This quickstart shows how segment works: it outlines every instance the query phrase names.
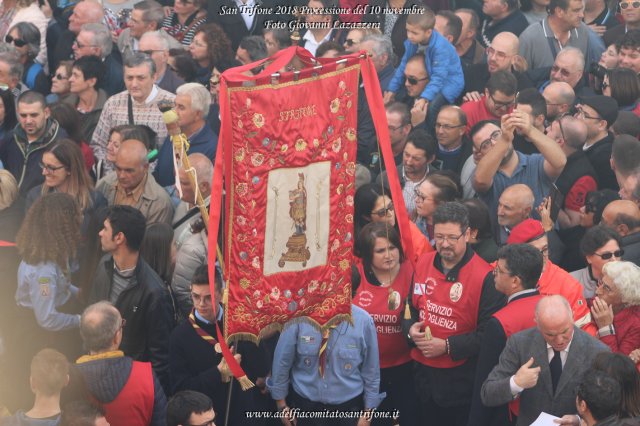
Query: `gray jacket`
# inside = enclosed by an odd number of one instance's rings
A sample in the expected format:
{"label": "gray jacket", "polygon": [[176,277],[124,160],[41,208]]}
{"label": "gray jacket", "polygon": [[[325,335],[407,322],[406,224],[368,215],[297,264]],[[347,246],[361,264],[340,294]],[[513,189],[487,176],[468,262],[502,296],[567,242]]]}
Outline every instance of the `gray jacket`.
{"label": "gray jacket", "polygon": [[590,370],[593,359],[600,352],[609,351],[608,347],[582,330],[574,326],[574,332],[568,355],[555,394],[553,392],[546,342],[538,329],[534,327],[515,334],[510,337],[500,357],[498,365],[493,369],[482,386],[481,393],[482,402],[487,406],[493,407],[505,404],[514,399],[511,393],[510,384],[510,378],[533,356],[535,366],[540,366],[541,370],[537,384],[519,394],[520,402],[520,408],[517,425],[531,425],[542,411],[560,417],[567,414],[576,414],[576,387],[582,380],[583,374]]}

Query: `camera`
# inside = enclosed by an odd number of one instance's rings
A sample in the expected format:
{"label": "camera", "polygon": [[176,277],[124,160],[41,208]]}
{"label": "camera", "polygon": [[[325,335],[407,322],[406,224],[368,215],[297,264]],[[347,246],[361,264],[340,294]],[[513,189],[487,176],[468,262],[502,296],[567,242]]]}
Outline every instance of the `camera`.
{"label": "camera", "polygon": [[592,62],[589,68],[589,73],[594,76],[600,79],[601,80],[603,80],[607,72],[607,69],[601,65],[596,62]]}

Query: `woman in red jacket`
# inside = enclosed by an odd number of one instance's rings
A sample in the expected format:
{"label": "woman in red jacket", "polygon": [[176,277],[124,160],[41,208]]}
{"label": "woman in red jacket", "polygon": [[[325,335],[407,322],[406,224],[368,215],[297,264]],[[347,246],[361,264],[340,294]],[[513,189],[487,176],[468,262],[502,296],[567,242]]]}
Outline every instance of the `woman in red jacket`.
{"label": "woman in red jacket", "polygon": [[[363,227],[358,236],[357,243],[361,250],[362,262],[353,269],[353,286],[356,291],[353,300],[354,304],[366,310],[372,317],[376,326],[380,361],[380,392],[387,392],[387,397],[379,407],[378,411],[398,409],[401,425],[413,425],[417,416],[417,397],[414,391],[410,350],[406,336],[402,331],[401,325],[405,304],[412,281],[413,269],[411,262],[405,260],[398,232],[394,227],[384,222],[372,222]],[[391,419],[375,419],[374,424],[392,425]]]}
{"label": "woman in red jacket", "polygon": [[640,347],[640,289],[637,284],[640,280],[640,267],[631,262],[623,261],[611,261],[602,267],[603,275],[598,281],[595,297],[591,309],[593,318],[598,328],[598,336],[614,352],[619,352],[628,355],[635,349]]}

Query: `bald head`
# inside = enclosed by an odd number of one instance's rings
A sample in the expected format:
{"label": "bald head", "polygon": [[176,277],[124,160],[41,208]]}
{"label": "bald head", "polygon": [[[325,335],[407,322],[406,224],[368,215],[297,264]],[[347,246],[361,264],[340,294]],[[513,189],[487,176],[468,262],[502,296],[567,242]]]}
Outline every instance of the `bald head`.
{"label": "bald head", "polygon": [[145,145],[142,141],[135,139],[127,139],[121,143],[120,150],[118,151],[117,158],[124,157],[130,158],[135,160],[141,163],[147,163],[147,150]]}
{"label": "bald head", "polygon": [[515,184],[506,188],[502,193],[499,199],[497,215],[499,225],[512,228],[530,216],[532,210],[534,205],[535,198],[531,189],[527,186],[523,184]]}
{"label": "bald head", "polygon": [[557,139],[563,139],[564,143],[563,150],[566,154],[570,154],[582,148],[587,139],[588,130],[584,121],[572,116],[566,116],[561,118],[559,122],[551,124],[551,132],[548,132],[548,136]]}
{"label": "bald head", "polygon": [[491,46],[496,50],[504,52],[510,55],[514,55],[518,54],[519,50],[519,40],[517,36],[511,32],[501,32],[496,35],[491,42]]}
{"label": "bald head", "polygon": [[121,338],[117,333],[121,330],[122,320],[120,313],[110,302],[102,301],[87,307],[82,314],[80,324],[80,333],[85,347],[89,352],[94,353],[117,349],[119,345]]}
{"label": "bald head", "polygon": [[561,351],[565,350],[571,341],[573,334],[573,314],[570,306],[567,300],[561,295],[544,296],[536,305],[535,316],[537,326],[545,341],[556,351]]}
{"label": "bald head", "polygon": [[141,141],[134,139],[129,139],[122,142],[119,150],[116,156],[115,167],[118,180],[118,185],[127,192],[133,191],[141,184],[148,172],[148,167],[147,150],[145,144]]}
{"label": "bald head", "polygon": [[[188,156],[190,164],[195,171],[198,188],[203,198],[208,197],[211,193],[211,185],[213,177],[213,173],[214,169],[211,160],[203,154],[199,153],[195,153]],[[196,194],[188,174],[181,168],[179,170],[178,177],[182,191],[181,200],[194,205],[196,198]]]}
{"label": "bald head", "polygon": [[104,10],[101,4],[92,0],[83,0],[76,4],[72,14],[69,18],[69,30],[76,34],[80,32],[82,25],[90,23],[102,23],[104,16]]}
{"label": "bald head", "polygon": [[552,82],[543,90],[543,96],[547,104],[547,117],[550,121],[554,120],[561,115],[569,111],[575,100],[575,93],[571,85],[565,82]]}
{"label": "bald head", "polygon": [[616,200],[609,203],[605,208],[602,215],[602,223],[607,226],[613,229],[622,237],[638,231],[640,227],[640,209],[636,203],[630,200]]}

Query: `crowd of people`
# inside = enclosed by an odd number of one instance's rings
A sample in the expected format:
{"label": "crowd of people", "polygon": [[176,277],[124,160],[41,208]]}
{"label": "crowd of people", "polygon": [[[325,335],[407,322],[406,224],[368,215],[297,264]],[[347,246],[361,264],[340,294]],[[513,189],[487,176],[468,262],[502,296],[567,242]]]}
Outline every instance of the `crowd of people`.
{"label": "crowd of people", "polygon": [[[640,425],[640,2],[592,0],[365,0],[217,1],[1,0],[0,5],[0,261],[2,277],[0,300],[0,423],[11,425],[294,425],[529,425],[544,411],[565,425]],[[302,320],[263,336],[259,343],[234,341],[233,354],[255,386],[245,391],[235,383],[220,348],[216,324],[224,330],[223,277],[218,267],[210,287],[208,234],[195,194],[209,204],[220,125],[219,89],[221,74],[230,68],[260,61],[296,43],[317,57],[332,58],[365,50],[375,67],[383,97],[393,160],[383,161],[364,87],[358,89],[351,321],[341,321],[320,329]],[[181,131],[189,138],[188,158],[196,178],[174,168],[173,146],[157,103],[173,102]],[[402,192],[391,197],[389,169],[395,167]],[[344,417],[310,418],[303,413],[336,411]],[[263,419],[248,418],[254,412],[268,413]],[[290,22],[304,29],[292,33]]]}

